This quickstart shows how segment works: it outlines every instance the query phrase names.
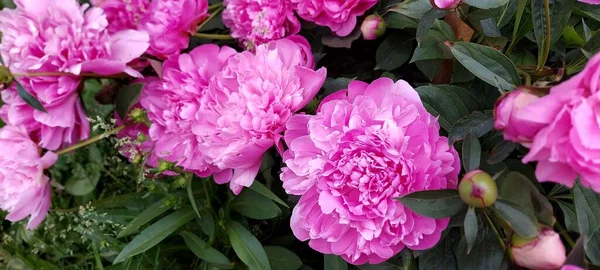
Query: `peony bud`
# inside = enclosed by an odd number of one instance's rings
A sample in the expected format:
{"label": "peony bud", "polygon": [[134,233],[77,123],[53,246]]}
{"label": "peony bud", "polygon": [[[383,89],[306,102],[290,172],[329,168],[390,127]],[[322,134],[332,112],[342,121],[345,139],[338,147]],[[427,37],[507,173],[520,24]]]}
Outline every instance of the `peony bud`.
{"label": "peony bud", "polygon": [[173,168],[174,164],[170,162],[164,160],[160,160],[162,161],[159,161],[157,168],[159,171],[160,172],[164,172],[169,170]]}
{"label": "peony bud", "polygon": [[454,9],[459,6],[462,2],[462,0],[430,0],[431,5],[435,8],[440,9],[449,10]]}
{"label": "peony bud", "polygon": [[525,114],[522,109],[532,103],[539,99],[539,97],[522,88],[510,92],[498,99],[494,110],[495,126],[497,130],[503,131],[504,138],[511,141],[524,144],[525,146],[532,141],[533,138],[542,126],[541,124],[525,120],[522,118]]}
{"label": "peony bud", "polygon": [[0,66],[0,85],[4,86],[4,88],[5,88],[9,87],[12,83],[13,81],[13,77],[11,73],[8,68],[4,67],[5,66]]}
{"label": "peony bud", "polygon": [[498,190],[495,182],[489,174],[480,170],[475,170],[466,174],[461,181],[458,189],[462,200],[469,205],[478,208],[488,207],[494,204],[498,196]]}
{"label": "peony bud", "polygon": [[129,116],[133,121],[133,122],[138,124],[147,123],[149,122],[147,116],[147,112],[144,110],[140,108],[135,108],[130,112]]}
{"label": "peony bud", "polygon": [[381,16],[377,15],[368,15],[364,20],[360,28],[362,33],[363,38],[366,40],[374,40],[377,38],[382,36],[385,32],[387,27],[385,21]]}
{"label": "peony bud", "polygon": [[558,234],[551,229],[544,228],[536,238],[530,239],[525,239],[515,234],[512,239],[511,244],[511,255],[516,265],[530,269],[556,269],[562,266],[566,260],[566,253],[565,248]]}

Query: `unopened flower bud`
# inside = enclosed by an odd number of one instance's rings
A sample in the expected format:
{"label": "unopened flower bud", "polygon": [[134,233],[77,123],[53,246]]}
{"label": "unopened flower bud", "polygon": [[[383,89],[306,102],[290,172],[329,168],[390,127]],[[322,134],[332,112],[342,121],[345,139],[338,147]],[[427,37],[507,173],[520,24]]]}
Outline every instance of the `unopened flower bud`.
{"label": "unopened flower bud", "polygon": [[486,172],[479,170],[475,170],[466,174],[461,181],[458,189],[462,200],[470,206],[481,208],[488,207],[494,204],[497,199],[498,195],[497,185],[491,176]]}
{"label": "unopened flower bud", "polygon": [[381,16],[377,15],[370,15],[365,18],[360,28],[362,33],[363,38],[366,40],[374,40],[377,38],[382,36],[385,32],[387,27],[385,21]]}
{"label": "unopened flower bud", "polygon": [[514,233],[511,242],[511,255],[516,265],[530,269],[556,269],[562,266],[566,260],[566,253],[564,245],[561,240],[559,234],[548,228],[543,228],[539,235],[537,237],[530,239],[523,238]]}
{"label": "unopened flower bud", "polygon": [[147,141],[148,140],[147,136],[141,133],[136,137],[136,141],[139,143],[143,143]]}
{"label": "unopened flower bud", "polygon": [[142,155],[138,154],[134,155],[133,155],[131,159],[132,164],[137,165],[141,163],[143,159]]}
{"label": "unopened flower bud", "polygon": [[494,110],[495,128],[500,131],[503,131],[504,139],[523,144],[527,146],[533,139],[539,130],[545,126],[544,124],[532,122],[526,119],[531,114],[525,107],[535,102],[539,99],[539,95],[535,94],[528,88],[520,87],[513,91],[511,91],[499,98],[496,102]]}
{"label": "unopened flower bud", "polygon": [[462,0],[430,0],[431,5],[435,8],[439,9],[448,10],[454,9],[459,6],[462,2]]}
{"label": "unopened flower bud", "polygon": [[14,79],[8,68],[3,66],[0,66],[0,84],[4,86],[4,88],[5,88],[9,87],[12,83]]}
{"label": "unopened flower bud", "polygon": [[136,123],[140,124],[143,123],[148,123],[147,115],[145,110],[138,108],[136,108],[132,110],[129,115],[133,122]]}
{"label": "unopened flower bud", "polygon": [[170,162],[164,160],[160,160],[162,161],[159,161],[157,168],[160,172],[168,171],[168,170],[172,169],[172,168],[174,164]]}

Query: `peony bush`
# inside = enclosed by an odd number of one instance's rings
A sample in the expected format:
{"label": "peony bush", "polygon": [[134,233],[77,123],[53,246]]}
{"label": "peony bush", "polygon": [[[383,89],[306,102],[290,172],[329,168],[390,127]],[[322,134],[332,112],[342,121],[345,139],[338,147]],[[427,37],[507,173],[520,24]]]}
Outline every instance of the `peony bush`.
{"label": "peony bush", "polygon": [[361,269],[594,269],[600,266],[600,31],[600,4],[596,1],[550,0],[271,0],[3,0],[0,4],[0,267],[8,269]]}

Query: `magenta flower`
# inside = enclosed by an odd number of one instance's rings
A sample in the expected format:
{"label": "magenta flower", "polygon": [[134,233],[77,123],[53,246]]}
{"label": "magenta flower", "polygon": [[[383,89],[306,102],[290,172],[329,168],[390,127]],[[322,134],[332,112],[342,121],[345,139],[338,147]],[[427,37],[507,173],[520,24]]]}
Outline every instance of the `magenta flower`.
{"label": "magenta flower", "polygon": [[430,0],[431,4],[436,8],[441,9],[453,9],[457,7],[462,1],[463,0]]}
{"label": "magenta flower", "polygon": [[93,5],[102,8],[106,14],[106,17],[109,24],[108,29],[109,33],[111,34],[128,29],[138,29],[141,21],[146,15],[150,4],[150,0],[106,0],[102,1],[91,1]]}
{"label": "magenta flower", "polygon": [[179,52],[183,49],[187,48],[191,35],[196,32],[198,24],[208,17],[208,5],[207,0],[153,0],[148,8],[148,11],[141,21],[139,29],[148,33],[150,37],[150,47],[147,53],[157,57],[166,58],[171,55]]}
{"label": "magenta flower", "polygon": [[188,171],[192,171],[202,177],[208,176],[212,173],[211,169],[204,160],[203,153],[199,148],[200,139],[192,131],[192,126],[198,122],[195,117],[200,108],[200,100],[206,93],[209,82],[223,67],[228,59],[236,53],[232,48],[226,47],[219,48],[215,45],[203,45],[192,50],[189,54],[173,55],[164,62],[163,67],[162,80],[158,83],[150,83],[146,85],[140,99],[141,106],[147,110],[148,117],[152,124],[149,130],[149,134],[153,144],[155,153],[160,158],[175,163]]}
{"label": "magenta flower", "polygon": [[77,75],[86,72],[90,72],[105,75],[125,72],[133,76],[141,77],[140,73],[126,65],[135,59],[144,53],[148,47],[149,36],[145,33],[133,30],[125,30],[109,35],[107,28],[108,24],[105,13],[99,8],[87,8],[87,5],[80,6],[76,0],[53,1],[49,0],[16,0],[17,9],[3,9],[0,13],[0,28],[3,34],[0,52],[11,70],[20,72],[33,71],[67,72]]}
{"label": "magenta flower", "polygon": [[416,91],[405,81],[394,82],[386,77],[369,84],[358,81],[351,82],[348,89],[337,92],[324,99],[315,115],[297,115],[288,120],[285,141],[289,148],[282,156],[287,166],[282,172],[281,177],[286,193],[303,196],[292,212],[291,225],[294,235],[302,241],[309,240],[309,246],[322,253],[340,255],[351,264],[380,263],[395,255],[405,247],[415,250],[424,250],[432,247],[439,241],[441,233],[446,227],[450,219],[436,219],[420,216],[393,199],[417,191],[456,188],[461,164],[456,151],[448,146],[448,138],[439,136],[439,125],[435,117],[426,111]]}
{"label": "magenta flower", "polygon": [[515,90],[510,92],[497,101],[494,112],[495,118],[495,128],[498,130],[503,131],[504,138],[511,141],[518,142],[524,145],[530,145],[534,135],[544,126],[540,124],[522,120],[524,116],[523,112],[523,108],[539,99],[539,97],[524,90],[520,89]]}
{"label": "magenta flower", "polygon": [[306,48],[287,38],[257,46],[255,53],[243,52],[229,59],[227,65],[211,83],[207,93],[203,96],[200,109],[196,115],[193,131],[200,139],[200,149],[209,163],[224,171],[213,176],[218,184],[230,182],[231,189],[237,194],[245,187],[250,187],[259,170],[263,154],[279,140],[287,122],[293,114],[302,109],[315,95],[320,89],[326,77],[326,71],[323,67],[317,71],[305,66],[315,60],[307,61]]}
{"label": "magenta flower", "polygon": [[539,236],[531,240],[521,239],[518,236],[513,238],[511,250],[511,254],[515,263],[520,266],[530,269],[556,269],[561,267],[567,259],[565,247],[560,238],[560,235],[553,231],[552,229],[545,228],[540,232]]}
{"label": "magenta flower", "polygon": [[339,36],[348,36],[354,29],[357,22],[357,17],[362,15],[377,3],[377,0],[355,0],[339,1],[317,0],[290,0],[293,4],[294,9],[301,18],[315,23],[319,25],[328,27]]}
{"label": "magenta flower", "polygon": [[298,33],[301,27],[300,23],[294,14],[289,0],[224,0],[225,9],[222,15],[223,21],[226,26],[231,29],[231,35],[242,42],[247,48],[252,49],[258,45],[283,38]]}
{"label": "magenta flower", "polygon": [[22,220],[30,216],[26,229],[35,229],[45,218],[48,212],[51,202],[51,195],[49,179],[43,172],[54,164],[57,160],[58,156],[52,152],[47,152],[41,156],[37,146],[29,137],[25,129],[12,126],[6,126],[0,129],[0,208],[9,212],[6,219],[14,222]]}
{"label": "magenta flower", "polygon": [[[518,116],[520,120],[515,122],[509,122],[505,130],[509,129],[516,133],[504,139],[519,141],[514,138],[532,137],[532,143],[523,145],[530,148],[529,153],[523,158],[523,162],[539,161],[536,168],[536,177],[541,182],[549,181],[563,184],[572,187],[578,175],[583,185],[600,193],[600,145],[595,134],[600,134],[600,123],[597,116],[600,115],[600,87],[598,83],[600,75],[597,71],[600,67],[600,54],[596,54],[588,63],[582,72],[568,80],[552,88],[550,94],[539,99],[520,109]],[[512,125],[519,125],[518,129]]]}
{"label": "magenta flower", "polygon": [[587,3],[589,4],[598,5],[600,4],[600,0],[579,0],[579,2]]}
{"label": "magenta flower", "polygon": [[90,129],[88,121],[77,91],[80,80],[74,76],[50,76],[46,77],[20,78],[19,80],[25,88],[42,103],[47,112],[41,112],[29,106],[19,97],[15,85],[1,92],[2,100],[5,104],[0,109],[0,117],[8,124],[25,128],[33,140],[45,149],[54,150],[76,143],[89,137]]}

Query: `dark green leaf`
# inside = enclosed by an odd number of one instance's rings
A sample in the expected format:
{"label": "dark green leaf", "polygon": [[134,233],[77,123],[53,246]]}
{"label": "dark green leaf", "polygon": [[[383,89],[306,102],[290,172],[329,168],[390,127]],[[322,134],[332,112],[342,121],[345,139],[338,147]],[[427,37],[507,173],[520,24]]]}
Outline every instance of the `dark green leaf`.
{"label": "dark green leaf", "polygon": [[[587,62],[588,60],[587,56],[581,51],[577,53],[577,55],[570,60],[567,66],[567,74],[572,74],[581,71]],[[597,31],[592,37],[589,41],[587,41],[582,50],[594,54],[600,49],[600,31]]]}
{"label": "dark green leaf", "polygon": [[600,250],[591,250],[594,248],[598,248],[600,244],[595,242],[600,241],[600,239],[597,234],[600,227],[600,194],[596,193],[591,189],[583,187],[579,181],[578,181],[573,190],[573,193],[580,233],[584,236],[584,245],[586,253],[593,264],[600,264]]}
{"label": "dark green leaf", "polygon": [[279,216],[282,212],[280,208],[270,199],[254,191],[249,189],[245,189],[241,194],[237,196],[230,206],[232,210],[237,212],[244,216],[251,218],[260,220],[269,219]]}
{"label": "dark green leaf", "polygon": [[[448,131],[451,129],[451,125],[463,117],[469,114],[470,108],[477,106],[476,99],[471,95],[472,99],[465,98],[470,94],[459,95],[459,93],[464,93],[460,87],[439,85],[432,85],[428,86],[422,86],[415,89],[419,94],[422,100],[426,104],[425,106],[432,115],[440,117],[439,121],[441,126]],[[469,104],[467,107],[467,103],[476,103],[474,104]]]}
{"label": "dark green leaf", "polygon": [[464,227],[465,237],[467,244],[467,253],[468,255],[471,251],[473,246],[476,240],[478,231],[478,225],[477,218],[474,207],[469,207],[466,215],[464,221]]}
{"label": "dark green leaf", "polygon": [[487,9],[496,8],[506,4],[510,0],[464,0],[464,3],[482,9]]}
{"label": "dark green leaf", "polygon": [[117,237],[119,238],[130,235],[138,231],[138,229],[162,214],[169,210],[171,208],[165,206],[169,198],[164,198],[151,205],[146,209],[138,215],[130,222],[125,226],[123,230],[120,231]]}
{"label": "dark green leaf", "polygon": [[375,69],[390,70],[396,69],[401,66],[409,60],[413,49],[413,39],[407,39],[400,35],[393,34],[389,36],[381,43],[376,52],[376,61],[377,65]]}
{"label": "dark green leaf", "polygon": [[500,217],[519,235],[525,238],[532,238],[538,235],[537,225],[537,221],[534,215],[530,211],[523,207],[517,204],[507,200],[499,199],[495,202],[494,207]]}
{"label": "dark green leaf", "polygon": [[515,85],[520,85],[520,77],[513,63],[504,55],[500,52],[490,47],[468,42],[459,41],[450,46],[452,53],[458,61],[476,76],[489,84],[504,90],[511,90],[515,88]]}
{"label": "dark green leaf", "polygon": [[205,261],[219,265],[231,265],[231,263],[227,257],[217,250],[211,247],[197,236],[191,232],[185,231],[180,234],[183,238],[188,248],[197,256]]}
{"label": "dark green leaf", "polygon": [[129,258],[146,251],[155,246],[178,229],[195,218],[195,214],[192,209],[181,209],[165,217],[148,227],[137,236],[122,250],[112,264],[116,264],[124,261]]}
{"label": "dark green leaf", "polygon": [[468,172],[479,168],[481,153],[481,146],[477,138],[470,133],[468,133],[463,142],[462,149],[462,158],[464,170]]}
{"label": "dark green leaf", "polygon": [[295,270],[299,269],[302,265],[302,261],[296,254],[289,250],[285,248],[278,246],[265,246],[264,249],[266,253],[272,270]]}
{"label": "dark green leaf", "polygon": [[494,233],[489,229],[479,233],[470,253],[467,253],[467,244],[465,238],[461,239],[456,250],[456,256],[458,263],[458,269],[465,270],[501,269],[501,267],[504,257],[504,253],[502,248],[499,244]]}
{"label": "dark green leaf", "polygon": [[433,8],[428,11],[427,11],[419,21],[416,34],[416,38],[419,43],[431,28],[433,24],[436,19],[444,17],[446,15],[447,11]]}
{"label": "dark green leaf", "polygon": [[271,269],[267,255],[260,242],[244,227],[240,224],[234,221],[229,221],[226,227],[227,233],[229,237],[231,245],[239,258],[247,265],[250,270],[271,270]]}
{"label": "dark green leaf", "polygon": [[348,270],[348,265],[344,259],[339,256],[335,255],[325,254],[324,257],[324,270]]}
{"label": "dark green leaf", "polygon": [[432,249],[419,256],[419,270],[457,270],[457,263],[455,253],[454,251],[460,239],[460,233],[456,230],[450,230],[447,236],[441,239],[439,243]]}
{"label": "dark green leaf", "polygon": [[458,141],[463,140],[468,133],[472,134],[473,136],[478,138],[484,135],[493,129],[494,124],[494,120],[491,111],[487,111],[483,112],[474,112],[469,115],[464,117],[455,123],[452,127],[449,133],[449,143],[453,144]]}
{"label": "dark green leaf", "polygon": [[430,4],[429,0],[407,0],[398,4],[390,10],[390,11],[399,13],[412,18],[419,20],[426,12],[432,8],[431,4]]}
{"label": "dark green leaf", "polygon": [[504,178],[500,187],[500,197],[523,207],[529,212],[534,214],[540,222],[550,226],[552,226],[554,219],[552,206],[545,196],[539,191],[532,181],[522,174],[517,172],[511,172]]}
{"label": "dark green leaf", "polygon": [[119,90],[116,96],[115,101],[115,107],[118,115],[122,120],[126,119],[127,114],[128,114],[130,109],[139,101],[140,95],[144,85],[139,83],[135,83],[124,87]]}
{"label": "dark green leaf", "polygon": [[[72,170],[73,174],[69,178],[65,184],[66,191],[71,194],[75,196],[82,196],[90,193],[95,190],[97,184],[101,176],[100,169],[97,164],[93,163],[89,163],[85,164],[75,163]],[[98,149],[96,148],[90,148],[92,149]]]}
{"label": "dark green leaf", "polygon": [[458,191],[449,189],[445,190],[436,190],[415,192],[396,199],[413,211],[424,216],[435,218],[442,218],[454,216],[466,208],[466,204],[461,199]]}
{"label": "dark green leaf", "polygon": [[327,78],[323,85],[324,90],[325,88],[324,95],[326,96],[334,93],[341,90],[346,89],[348,88],[348,84],[352,81],[352,79],[340,77],[335,79],[331,78]]}
{"label": "dark green leaf", "polygon": [[46,109],[43,106],[39,100],[28,92],[16,79],[14,83],[16,86],[17,92],[20,98],[27,104],[31,107],[39,111],[45,112],[47,113]]}
{"label": "dark green leaf", "polygon": [[215,232],[215,221],[213,217],[210,213],[205,210],[203,210],[201,214],[202,214],[202,219],[198,220],[201,230],[211,239],[213,239]]}
{"label": "dark green leaf", "polygon": [[576,241],[575,245],[569,253],[567,257],[567,259],[564,265],[568,265],[577,266],[583,269],[585,269],[586,262],[585,258],[586,258],[584,245],[584,241],[583,236],[580,236]]}
{"label": "dark green leaf", "polygon": [[193,194],[192,186],[193,182],[191,176],[189,180],[188,178],[187,188],[187,192],[188,198],[192,207],[198,218],[200,218],[202,217],[198,209],[197,203]]}
{"label": "dark green leaf", "polygon": [[534,32],[538,47],[538,69],[545,65],[551,47],[560,37],[570,17],[574,0],[531,0],[532,19],[534,27]]}
{"label": "dark green leaf", "polygon": [[503,141],[498,144],[492,149],[490,157],[487,159],[487,163],[492,164],[494,164],[499,163],[503,161],[515,150],[516,146],[517,145],[513,142],[509,141]]}
{"label": "dark green leaf", "polygon": [[538,62],[537,61],[536,56],[532,53],[530,51],[524,50],[516,50],[511,52],[508,55],[512,62],[517,66],[534,65]]}
{"label": "dark green leaf", "polygon": [[387,28],[401,29],[410,28],[416,28],[418,24],[418,20],[414,19],[402,14],[394,12],[388,12],[384,17],[384,19],[387,25]]}
{"label": "dark green leaf", "polygon": [[562,212],[564,217],[565,223],[567,230],[575,232],[579,232],[579,228],[577,222],[577,215],[575,211],[575,205],[558,200],[556,201]]}
{"label": "dark green leaf", "polygon": [[254,182],[250,187],[250,189],[270,199],[287,208],[289,208],[289,206],[282,200],[270,190],[268,188],[258,181],[254,181]]}

